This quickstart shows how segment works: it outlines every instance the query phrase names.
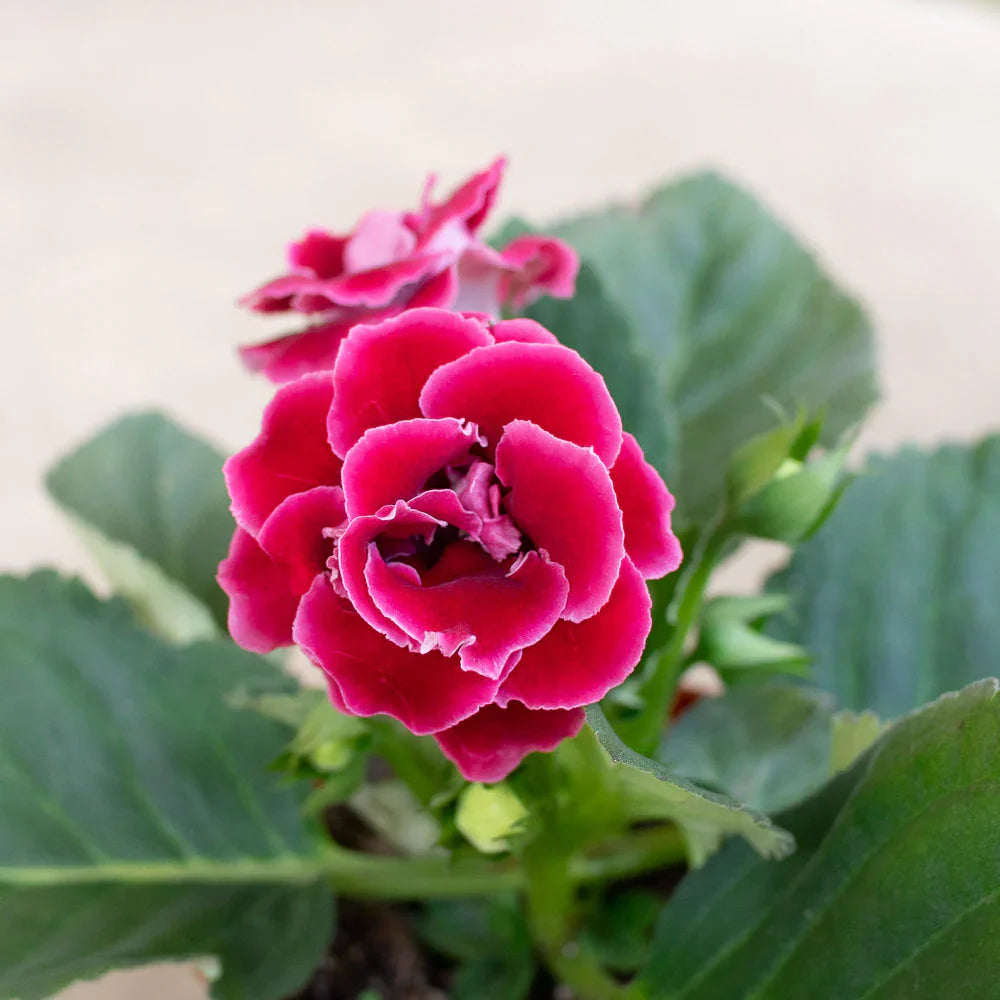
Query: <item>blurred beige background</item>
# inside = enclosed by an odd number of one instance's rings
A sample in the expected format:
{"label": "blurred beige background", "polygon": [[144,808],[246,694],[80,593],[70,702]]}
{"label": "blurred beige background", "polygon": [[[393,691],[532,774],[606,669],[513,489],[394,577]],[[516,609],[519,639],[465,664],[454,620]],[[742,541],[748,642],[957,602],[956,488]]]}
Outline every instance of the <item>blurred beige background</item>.
{"label": "blurred beige background", "polygon": [[[251,437],[270,389],[242,372],[232,352],[238,341],[263,337],[274,328],[233,308],[236,296],[280,269],[284,244],[312,223],[345,228],[367,207],[413,205],[427,169],[437,169],[446,187],[504,150],[512,159],[497,221],[514,211],[540,220],[612,198],[631,199],[665,176],[708,165],[723,169],[761,195],[869,305],[880,334],[885,397],[863,437],[862,448],[966,437],[1000,426],[1000,281],[1000,8],[951,0],[720,0],[436,2],[352,2],[0,0],[0,283],[5,351],[0,387],[5,484],[2,492],[3,570],[49,561],[67,569],[87,569],[81,549],[42,494],[38,478],[53,458],[127,407],[158,405],[230,448]],[[67,992],[75,1000],[204,996],[188,969],[175,968],[117,975]],[[744,582],[758,567],[752,560],[729,572],[732,584]]]}

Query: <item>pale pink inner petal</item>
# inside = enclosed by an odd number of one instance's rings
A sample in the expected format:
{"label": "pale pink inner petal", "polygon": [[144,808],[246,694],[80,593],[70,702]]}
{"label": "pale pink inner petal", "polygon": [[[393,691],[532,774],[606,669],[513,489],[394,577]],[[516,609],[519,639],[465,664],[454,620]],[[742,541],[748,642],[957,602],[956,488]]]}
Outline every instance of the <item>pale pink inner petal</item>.
{"label": "pale pink inner petal", "polygon": [[495,480],[495,468],[487,462],[475,460],[464,473],[454,478],[453,488],[463,507],[477,515],[481,523],[477,532],[471,534],[495,560],[501,560],[517,552],[522,545],[522,536],[511,518],[500,511],[500,489]]}
{"label": "pale pink inner petal", "polygon": [[367,213],[356,226],[343,251],[343,259],[348,271],[355,272],[374,269],[398,260],[412,252],[416,244],[416,237],[406,225],[400,213],[376,210]]}

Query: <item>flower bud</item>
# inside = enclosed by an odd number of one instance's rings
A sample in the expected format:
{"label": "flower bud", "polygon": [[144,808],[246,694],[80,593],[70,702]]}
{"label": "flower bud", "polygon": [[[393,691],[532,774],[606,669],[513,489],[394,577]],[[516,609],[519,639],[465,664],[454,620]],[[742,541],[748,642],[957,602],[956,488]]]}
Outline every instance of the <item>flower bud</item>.
{"label": "flower bud", "polygon": [[455,819],[456,826],[466,839],[481,852],[486,854],[501,853],[509,849],[511,838],[520,833],[528,814],[527,809],[511,788],[505,782],[488,786],[474,782],[464,788],[459,798]]}

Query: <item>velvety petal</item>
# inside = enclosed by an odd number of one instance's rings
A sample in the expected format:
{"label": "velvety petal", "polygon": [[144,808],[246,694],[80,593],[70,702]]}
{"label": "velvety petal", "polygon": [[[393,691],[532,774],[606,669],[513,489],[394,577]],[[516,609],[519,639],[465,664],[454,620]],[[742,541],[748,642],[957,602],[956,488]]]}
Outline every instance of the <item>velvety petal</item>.
{"label": "velvety petal", "polygon": [[535,645],[523,650],[521,660],[504,683],[495,700],[502,705],[513,698],[534,709],[572,708],[596,702],[625,679],[640,661],[651,626],[650,596],[642,576],[627,557],[623,561],[617,582],[606,604],[593,616],[582,622],[560,621]]}
{"label": "velvety petal", "polygon": [[490,331],[497,343],[514,341],[525,343],[558,344],[558,338],[540,324],[533,320],[525,318],[500,321],[492,325]]}
{"label": "velvety petal", "polygon": [[611,470],[611,478],[623,517],[626,551],[638,569],[646,579],[658,578],[678,568],[682,559],[681,545],[671,529],[671,512],[674,506],[674,499],[657,471],[645,460],[641,449],[634,437],[625,433],[621,453]]}
{"label": "velvety petal", "polygon": [[233,536],[227,558],[220,563],[217,575],[218,584],[229,597],[228,628],[234,641],[251,652],[264,653],[292,642],[292,625],[300,597],[290,587],[287,571],[268,556],[249,533],[237,527]]}
{"label": "velvety petal", "polygon": [[279,276],[265,283],[239,299],[238,304],[259,312],[268,313],[293,310],[301,312],[320,312],[333,307],[328,299],[316,296],[316,291],[324,288],[324,281],[309,274],[298,273]]}
{"label": "velvety petal", "polygon": [[332,234],[324,230],[309,230],[302,240],[290,244],[287,252],[288,262],[293,269],[306,272],[317,278],[326,279],[337,277],[344,269],[344,253],[349,237]]}
{"label": "velvety petal", "polygon": [[474,422],[494,448],[504,427],[514,419],[530,421],[561,438],[593,449],[609,468],[621,448],[622,420],[602,378],[575,352],[561,345],[511,342],[476,349],[452,362],[442,365],[430,375],[420,395],[420,407],[425,416],[441,418],[450,416]]}
{"label": "velvety petal", "polygon": [[232,501],[232,510],[239,525],[255,535],[271,512],[288,496],[322,485],[338,485],[342,461],[331,450],[326,438],[326,419],[333,393],[332,377],[328,372],[304,376],[278,389],[263,415],[261,432],[251,444],[228,459],[223,470]]}
{"label": "velvety petal", "polygon": [[344,270],[351,273],[376,269],[398,261],[410,255],[415,248],[416,238],[413,232],[406,226],[401,213],[375,210],[366,213],[355,227],[343,250]]}
{"label": "velvety petal", "polygon": [[412,638],[376,605],[369,591],[365,570],[374,550],[374,558],[379,558],[375,539],[404,540],[419,535],[427,544],[432,540],[437,529],[444,525],[444,521],[424,512],[412,508],[400,499],[393,505],[384,507],[374,514],[352,518],[337,544],[338,578],[355,610],[367,623],[396,645],[407,646],[415,644]]}
{"label": "velvety petal", "polygon": [[[355,312],[340,312],[335,319],[313,325],[260,344],[241,346],[238,353],[248,370],[261,372],[274,383],[285,383],[308,373],[332,370],[342,342],[353,326],[359,321]],[[384,317],[380,314],[367,314],[362,318],[367,322],[375,322]]]}
{"label": "velvety petal", "polygon": [[420,284],[416,288],[406,302],[406,308],[413,309],[429,307],[450,308],[456,299],[458,288],[458,280],[455,266],[449,266]]}
{"label": "velvety petal", "polygon": [[565,604],[568,588],[562,568],[536,552],[525,553],[508,567],[486,556],[481,574],[463,576],[437,585],[425,586],[413,568],[401,563],[386,564],[375,549],[370,547],[364,573],[369,593],[377,608],[417,643],[421,650],[439,649],[448,657],[458,652],[463,668],[495,678],[501,676],[512,654],[542,638],[557,621]]}
{"label": "velvety petal", "polygon": [[579,257],[571,246],[555,238],[526,235],[514,240],[500,252],[506,268],[499,281],[498,291],[501,303],[519,310],[544,293],[560,298],[570,298],[574,294],[576,277],[579,267]]}
{"label": "velvety petal", "polygon": [[387,306],[407,286],[429,277],[450,264],[452,260],[449,255],[438,252],[416,253],[403,259],[372,269],[344,274],[308,290],[313,294],[322,294],[333,305],[377,307]]}
{"label": "velvety petal", "polygon": [[480,523],[476,530],[469,533],[472,538],[480,543],[493,559],[501,560],[518,552],[522,543],[522,536],[510,516],[500,512],[500,488],[495,479],[495,468],[488,463],[475,460],[462,476],[453,475],[453,489],[463,508],[476,514]]}
{"label": "velvety petal", "polygon": [[505,499],[506,509],[522,532],[565,569],[570,589],[563,617],[578,623],[596,613],[606,602],[617,579],[624,552],[622,518],[607,468],[591,450],[563,440],[529,421],[517,420],[507,425],[496,452],[497,477],[510,491]]}
{"label": "velvety petal", "polygon": [[479,441],[476,427],[451,419],[438,420],[416,419],[403,421],[368,430],[345,456],[342,479],[348,516],[352,518],[366,514],[373,514],[384,506],[400,499],[408,500],[423,491],[428,479],[449,465],[459,465],[468,463],[470,449]]}
{"label": "velvety petal", "polygon": [[464,721],[435,735],[444,754],[455,763],[464,777],[469,781],[494,782],[502,780],[531,752],[552,750],[565,739],[575,736],[584,724],[583,709],[545,711],[528,709],[519,702],[512,702],[504,708],[489,704]]}
{"label": "velvety petal", "polygon": [[346,600],[339,598],[325,578],[319,576],[301,602],[294,624],[294,641],[335,683],[344,710],[363,717],[381,713],[390,714],[416,734],[427,734],[454,725],[491,700],[498,682],[462,670],[457,661],[433,652],[419,654],[393,645],[361,619]]}
{"label": "velvety petal", "polygon": [[413,309],[375,326],[356,325],[341,346],[334,370],[334,396],[328,419],[329,440],[336,453],[343,456],[368,429],[421,416],[419,397],[428,376],[443,364],[461,357],[477,347],[494,343],[483,323],[438,309]]}
{"label": "velvety petal", "polygon": [[451,223],[460,222],[467,234],[474,235],[485,220],[494,203],[506,164],[506,158],[500,157],[484,170],[474,175],[465,182],[440,205],[429,205],[423,220],[422,246],[434,240],[441,229]]}
{"label": "velvety petal", "polygon": [[339,487],[321,486],[286,498],[266,520],[258,535],[258,542],[267,554],[286,569],[290,586],[295,593],[302,594],[308,590],[315,576],[326,571],[334,548],[332,530],[342,525],[345,515],[343,492]]}

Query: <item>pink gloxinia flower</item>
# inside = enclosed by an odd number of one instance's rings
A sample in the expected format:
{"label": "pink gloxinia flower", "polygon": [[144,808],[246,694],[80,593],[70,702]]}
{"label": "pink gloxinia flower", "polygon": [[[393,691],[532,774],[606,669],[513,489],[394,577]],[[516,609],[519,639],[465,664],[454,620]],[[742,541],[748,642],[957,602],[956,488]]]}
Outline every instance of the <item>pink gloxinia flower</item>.
{"label": "pink gloxinia flower", "polygon": [[438,306],[496,316],[504,303],[519,308],[543,294],[566,298],[573,294],[578,263],[577,253],[559,239],[526,235],[513,240],[501,251],[494,250],[477,236],[495,201],[505,165],[502,158],[468,180],[440,205],[430,201],[433,176],[427,182],[421,208],[415,212],[371,211],[361,219],[350,234],[339,236],[318,229],[288,247],[289,273],[272,280],[244,297],[240,303],[260,312],[296,312],[310,317],[311,325],[268,342],[240,349],[247,367],[262,372],[275,382],[284,382],[312,371],[332,369],[340,346],[348,331],[359,322],[373,323],[411,308]]}
{"label": "pink gloxinia flower", "polygon": [[650,600],[644,580],[675,570],[682,556],[670,526],[673,497],[623,426],[602,378],[577,354],[529,319],[498,322],[430,308],[411,310],[377,325],[357,325],[346,336],[332,372],[312,373],[280,387],[264,415],[260,436],[226,463],[225,473],[238,526],[218,579],[230,597],[229,629],[238,643],[258,653],[295,642],[325,672],[333,704],[352,715],[390,714],[417,734],[431,734],[469,780],[499,781],[530,751],[551,749],[583,724],[583,710],[625,679],[640,659],[650,627]]}

